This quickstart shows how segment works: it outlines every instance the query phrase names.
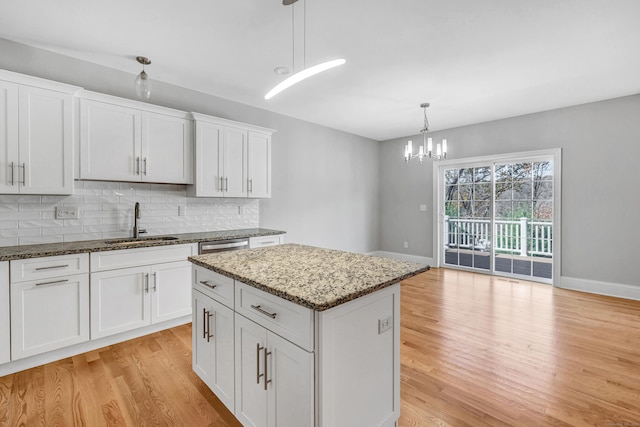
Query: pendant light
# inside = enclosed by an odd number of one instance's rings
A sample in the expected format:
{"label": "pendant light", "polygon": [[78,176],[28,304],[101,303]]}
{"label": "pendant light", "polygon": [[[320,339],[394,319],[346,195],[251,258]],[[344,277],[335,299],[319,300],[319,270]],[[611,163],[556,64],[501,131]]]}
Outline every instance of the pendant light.
{"label": "pendant light", "polygon": [[137,97],[144,100],[149,100],[151,95],[151,83],[145,70],[143,66],[151,64],[151,62],[148,58],[141,56],[137,56],[136,59],[138,63],[142,64],[143,68],[140,74],[136,77],[135,81],[135,85],[136,93]]}
{"label": "pendant light", "polygon": [[442,143],[437,143],[435,153],[433,153],[433,143],[431,137],[427,138],[427,134],[429,130],[429,124],[426,113],[426,109],[431,105],[428,103],[423,103],[419,106],[423,109],[424,115],[424,124],[420,132],[422,134],[423,144],[419,146],[419,150],[417,154],[413,154],[413,148],[411,139],[408,141],[404,151],[405,162],[408,163],[414,158],[418,158],[420,163],[423,163],[423,159],[426,157],[436,160],[443,160],[447,158],[447,140],[443,138]]}
{"label": "pendant light", "polygon": [[[303,69],[289,77],[277,85],[265,95],[265,99],[268,100],[284,90],[306,79],[322,72],[346,63],[346,59],[336,59],[327,61],[323,63],[312,66],[308,68],[306,66],[306,0],[303,0],[303,11],[305,18],[303,22]],[[299,0],[283,0],[283,5],[286,6],[292,5]],[[292,60],[295,53],[295,34],[293,34],[293,38],[294,48],[292,52]],[[292,28],[295,26],[293,10],[292,11]]]}

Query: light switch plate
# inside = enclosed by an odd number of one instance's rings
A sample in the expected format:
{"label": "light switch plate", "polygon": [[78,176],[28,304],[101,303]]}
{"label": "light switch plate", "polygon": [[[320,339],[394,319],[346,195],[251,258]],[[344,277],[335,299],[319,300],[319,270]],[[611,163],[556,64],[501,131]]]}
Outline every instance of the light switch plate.
{"label": "light switch plate", "polygon": [[60,207],[60,206],[55,208],[55,215],[56,219],[77,219],[78,217],[78,207],[70,206],[64,206]]}

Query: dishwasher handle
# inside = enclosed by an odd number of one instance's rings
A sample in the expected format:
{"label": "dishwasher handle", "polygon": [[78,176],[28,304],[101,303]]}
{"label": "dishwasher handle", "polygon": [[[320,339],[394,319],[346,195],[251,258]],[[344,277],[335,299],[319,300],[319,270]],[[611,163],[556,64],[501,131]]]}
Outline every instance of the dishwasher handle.
{"label": "dishwasher handle", "polygon": [[224,250],[240,248],[244,247],[249,245],[249,242],[245,240],[246,241],[234,242],[230,243],[204,244],[200,246],[200,252],[203,253],[207,252]]}

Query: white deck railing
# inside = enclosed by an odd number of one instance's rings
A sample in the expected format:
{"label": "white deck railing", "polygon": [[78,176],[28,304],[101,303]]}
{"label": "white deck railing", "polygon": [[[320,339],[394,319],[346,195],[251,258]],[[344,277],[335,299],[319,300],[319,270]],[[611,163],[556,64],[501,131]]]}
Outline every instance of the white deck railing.
{"label": "white deck railing", "polygon": [[549,256],[553,254],[552,244],[553,240],[552,223],[547,221],[532,221],[526,218],[518,220],[496,220],[494,238],[491,234],[491,221],[459,218],[450,218],[445,215],[444,239],[445,245],[450,248],[463,248],[489,251],[493,240],[493,250],[497,252],[517,254],[523,256],[537,255],[542,256]]}

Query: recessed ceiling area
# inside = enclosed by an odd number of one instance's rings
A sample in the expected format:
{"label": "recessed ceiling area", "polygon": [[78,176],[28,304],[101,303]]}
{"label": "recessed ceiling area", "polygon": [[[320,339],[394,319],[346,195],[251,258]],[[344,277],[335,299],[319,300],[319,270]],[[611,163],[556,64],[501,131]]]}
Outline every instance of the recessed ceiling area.
{"label": "recessed ceiling area", "polygon": [[[421,102],[430,102],[429,119],[432,131],[633,94],[640,92],[640,57],[637,53],[640,36],[640,0],[565,0],[561,1],[465,0],[406,0],[390,2],[363,0],[303,0],[284,7],[281,0],[249,0],[237,1],[113,0],[108,2],[20,0],[0,3],[0,37],[132,73],[132,81],[141,70],[135,56],[147,56],[153,63],[145,68],[150,79],[162,81],[377,140],[384,140],[417,134],[422,123]],[[286,77],[273,72],[276,67],[292,67],[292,9],[305,2],[306,66],[337,58],[346,58],[346,64],[313,77],[266,101],[263,95]]]}

